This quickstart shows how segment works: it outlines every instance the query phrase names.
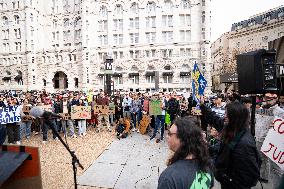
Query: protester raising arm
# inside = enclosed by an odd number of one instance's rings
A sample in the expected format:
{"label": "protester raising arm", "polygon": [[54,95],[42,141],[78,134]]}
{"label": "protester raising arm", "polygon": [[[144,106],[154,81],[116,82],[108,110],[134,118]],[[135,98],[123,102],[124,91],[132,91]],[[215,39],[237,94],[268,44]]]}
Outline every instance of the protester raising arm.
{"label": "protester raising arm", "polygon": [[223,129],[225,125],[224,123],[226,119],[226,115],[225,118],[220,117],[208,107],[204,104],[204,100],[203,95],[200,100],[200,107],[202,115],[202,118],[207,121],[208,124],[213,125],[214,128],[219,132]]}

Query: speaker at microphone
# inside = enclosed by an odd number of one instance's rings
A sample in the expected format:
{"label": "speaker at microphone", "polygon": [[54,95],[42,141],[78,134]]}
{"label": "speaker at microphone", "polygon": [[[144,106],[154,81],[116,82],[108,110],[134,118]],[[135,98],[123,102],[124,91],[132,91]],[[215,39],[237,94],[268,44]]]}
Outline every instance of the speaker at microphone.
{"label": "speaker at microphone", "polygon": [[33,117],[37,118],[42,117],[45,111],[45,109],[44,111],[41,107],[37,106],[34,106],[36,107],[31,108],[30,113]]}

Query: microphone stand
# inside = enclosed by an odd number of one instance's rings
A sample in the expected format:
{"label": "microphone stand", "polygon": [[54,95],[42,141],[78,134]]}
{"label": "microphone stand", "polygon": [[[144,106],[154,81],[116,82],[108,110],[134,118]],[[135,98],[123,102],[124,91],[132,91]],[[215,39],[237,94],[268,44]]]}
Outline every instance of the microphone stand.
{"label": "microphone stand", "polygon": [[75,189],[77,189],[77,176],[76,178],[77,171],[76,162],[83,171],[84,168],[79,161],[79,160],[75,154],[75,151],[71,151],[68,145],[64,142],[62,138],[53,126],[52,122],[50,121],[52,120],[45,120],[47,119],[43,120],[49,122],[49,125],[53,133],[57,136],[60,141],[70,154],[72,158],[73,171],[74,175],[74,181]]}

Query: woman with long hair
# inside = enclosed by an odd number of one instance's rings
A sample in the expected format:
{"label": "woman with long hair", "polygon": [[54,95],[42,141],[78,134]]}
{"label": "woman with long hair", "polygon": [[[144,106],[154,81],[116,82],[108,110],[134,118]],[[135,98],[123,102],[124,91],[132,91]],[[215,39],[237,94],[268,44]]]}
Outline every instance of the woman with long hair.
{"label": "woman with long hair", "polygon": [[215,166],[214,175],[217,181],[221,182],[221,189],[248,189],[256,185],[258,180],[260,176],[260,166],[261,162],[259,154],[257,150],[255,141],[249,129],[249,111],[247,107],[239,102],[232,102],[227,105],[224,118],[220,117],[214,112],[209,108],[205,106],[202,99],[200,109],[201,107],[202,116],[221,134],[221,145],[217,156],[214,165]]}
{"label": "woman with long hair", "polygon": [[178,189],[201,188],[205,189],[212,187],[213,183],[213,176],[211,176],[211,167],[210,158],[206,142],[203,138],[202,131],[198,126],[197,122],[191,118],[186,117],[182,118],[177,118],[174,123],[169,130],[167,138],[169,149],[174,152],[173,156],[169,159],[168,163],[168,167],[164,170],[160,176],[158,184],[158,189]]}

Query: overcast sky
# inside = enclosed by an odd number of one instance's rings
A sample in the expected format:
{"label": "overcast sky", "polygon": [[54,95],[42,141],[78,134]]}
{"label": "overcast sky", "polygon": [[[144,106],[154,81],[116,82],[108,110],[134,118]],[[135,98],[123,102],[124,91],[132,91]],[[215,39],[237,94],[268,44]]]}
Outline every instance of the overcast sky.
{"label": "overcast sky", "polygon": [[254,15],[268,10],[279,6],[284,5],[284,0],[211,0],[212,4],[212,13],[211,11],[212,16],[211,31],[212,31],[211,36],[211,41],[213,42],[218,38],[224,33],[228,31],[230,31],[231,27],[232,24],[240,21],[248,19],[249,17]]}

